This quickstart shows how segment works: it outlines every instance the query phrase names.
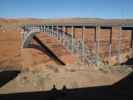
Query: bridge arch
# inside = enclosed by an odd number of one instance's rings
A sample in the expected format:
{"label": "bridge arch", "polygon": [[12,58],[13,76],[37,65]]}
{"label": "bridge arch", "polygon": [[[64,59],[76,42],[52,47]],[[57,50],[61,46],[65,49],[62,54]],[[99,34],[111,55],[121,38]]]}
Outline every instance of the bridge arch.
{"label": "bridge arch", "polygon": [[23,34],[23,39],[22,46],[23,48],[27,48],[31,42],[33,38],[38,32],[31,32],[27,33],[27,32]]}

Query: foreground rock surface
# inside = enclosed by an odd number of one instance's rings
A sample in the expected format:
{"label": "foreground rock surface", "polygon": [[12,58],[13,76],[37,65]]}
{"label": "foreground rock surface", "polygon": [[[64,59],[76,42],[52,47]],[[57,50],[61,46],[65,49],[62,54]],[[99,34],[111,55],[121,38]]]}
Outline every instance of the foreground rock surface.
{"label": "foreground rock surface", "polygon": [[[0,94],[14,93],[18,92],[22,92],[41,91],[46,91],[50,90],[54,87],[59,90],[63,88],[64,86],[68,89],[78,88],[87,87],[102,86],[111,85],[118,81],[127,75],[130,72],[125,73],[121,73],[116,70],[111,72],[111,71],[106,72],[102,70],[98,70],[100,69],[94,66],[80,65],[79,64],[63,66],[55,65],[49,65],[47,66],[42,64],[40,65],[39,65],[35,68],[31,70],[25,70],[20,73],[17,77],[6,84],[2,87],[0,87]],[[102,67],[99,68],[101,69]]]}

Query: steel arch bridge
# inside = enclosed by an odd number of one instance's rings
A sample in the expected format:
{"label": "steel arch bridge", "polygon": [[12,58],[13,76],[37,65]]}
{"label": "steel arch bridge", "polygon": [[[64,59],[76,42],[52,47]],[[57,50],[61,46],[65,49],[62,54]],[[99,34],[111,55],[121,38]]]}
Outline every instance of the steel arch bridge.
{"label": "steel arch bridge", "polygon": [[[131,54],[133,53],[133,26],[132,24],[128,24],[112,25],[108,24],[104,25],[94,24],[44,24],[34,25],[30,24],[28,25],[19,26],[24,30],[22,33],[22,43],[21,47],[24,48],[28,47],[33,37],[39,32],[44,32],[48,34],[49,36],[54,37],[60,41],[66,48],[68,50],[72,53],[74,54],[78,54],[80,58],[83,61],[88,63],[89,64],[94,64],[99,65],[100,60],[101,60],[98,52],[99,46],[99,41],[98,36],[100,35],[99,33],[101,28],[104,29],[109,29],[111,30],[110,34],[109,47],[109,58],[111,58],[112,42],[112,27],[117,27],[119,28],[119,32],[118,55],[118,59],[121,64],[121,57],[120,55],[122,51],[121,50],[121,40],[122,30],[131,30],[132,32],[131,36],[131,40],[130,44],[131,44],[129,51],[130,55]],[[84,42],[84,30],[89,27],[95,29],[95,35],[94,42],[95,42],[94,46],[95,52],[92,52],[91,49],[86,46]],[[74,27],[76,27],[77,26],[82,28],[82,34],[81,39],[82,40],[78,41],[74,38]],[[65,32],[66,27],[70,27],[71,28],[71,32],[69,33]]]}

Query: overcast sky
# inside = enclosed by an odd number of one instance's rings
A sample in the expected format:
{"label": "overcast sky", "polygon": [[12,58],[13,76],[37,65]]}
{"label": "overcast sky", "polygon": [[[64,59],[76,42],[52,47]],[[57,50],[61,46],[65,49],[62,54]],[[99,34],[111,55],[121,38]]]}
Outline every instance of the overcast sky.
{"label": "overcast sky", "polygon": [[27,17],[38,18],[62,18],[73,17],[98,18],[133,18],[133,0],[0,0],[0,17],[13,18],[23,18]]}

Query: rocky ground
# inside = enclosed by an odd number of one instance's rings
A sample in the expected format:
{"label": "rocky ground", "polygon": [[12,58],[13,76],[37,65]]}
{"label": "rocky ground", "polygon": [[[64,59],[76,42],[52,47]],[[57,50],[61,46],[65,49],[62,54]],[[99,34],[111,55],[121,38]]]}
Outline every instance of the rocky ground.
{"label": "rocky ground", "polygon": [[54,87],[59,90],[61,90],[64,86],[68,89],[78,88],[87,87],[102,86],[111,85],[115,83],[123,78],[133,71],[132,68],[125,66],[114,66],[110,67],[106,66],[99,66],[101,67],[82,65],[84,64],[66,65],[68,66],[51,65],[46,66],[42,64],[40,64],[35,68],[31,70],[27,69],[26,70],[22,70],[20,74],[14,79],[10,81],[6,84],[4,86],[0,87],[0,94],[14,93],[19,92],[43,91],[47,91],[50,90]]}

